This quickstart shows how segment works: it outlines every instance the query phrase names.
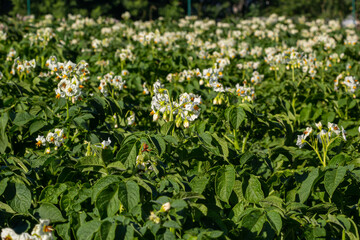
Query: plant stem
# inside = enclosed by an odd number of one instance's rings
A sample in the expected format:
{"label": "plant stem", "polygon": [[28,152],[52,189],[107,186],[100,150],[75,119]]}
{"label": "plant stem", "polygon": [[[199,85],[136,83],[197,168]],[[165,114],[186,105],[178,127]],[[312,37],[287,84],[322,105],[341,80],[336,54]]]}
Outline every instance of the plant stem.
{"label": "plant stem", "polygon": [[234,146],[236,150],[240,150],[240,148],[237,138],[237,133],[235,129],[233,130],[234,140]]}
{"label": "plant stem", "polygon": [[69,117],[69,104],[67,99],[66,106],[67,110],[67,114],[66,121],[68,121]]}
{"label": "plant stem", "polygon": [[249,130],[245,138],[243,139],[242,152],[243,154],[245,152],[245,148],[247,141],[248,138],[250,134],[250,132]]}

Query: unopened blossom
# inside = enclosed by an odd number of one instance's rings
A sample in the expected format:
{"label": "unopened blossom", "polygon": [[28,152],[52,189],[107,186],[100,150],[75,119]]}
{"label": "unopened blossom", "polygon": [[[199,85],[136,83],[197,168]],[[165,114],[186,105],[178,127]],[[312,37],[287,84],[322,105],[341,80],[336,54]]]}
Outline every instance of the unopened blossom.
{"label": "unopened blossom", "polygon": [[161,207],[160,211],[166,212],[170,210],[171,206],[170,202],[165,202],[167,203],[164,203]]}

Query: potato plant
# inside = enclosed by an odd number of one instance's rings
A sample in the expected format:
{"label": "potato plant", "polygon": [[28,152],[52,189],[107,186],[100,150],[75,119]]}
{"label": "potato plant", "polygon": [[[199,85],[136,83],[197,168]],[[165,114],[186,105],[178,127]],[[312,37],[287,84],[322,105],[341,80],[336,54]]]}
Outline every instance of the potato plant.
{"label": "potato plant", "polygon": [[125,13],[122,20],[103,17],[93,19],[71,14],[65,19],[56,19],[50,15],[42,17],[1,17],[0,28],[0,225],[2,240],[22,239],[259,239],[359,239],[360,216],[359,91],[359,44],[357,31],[353,26],[344,27],[336,20],[307,21],[305,17],[289,18],[273,15],[267,18],[221,21],[188,17],[171,22],[160,19],[148,22],[130,20]]}

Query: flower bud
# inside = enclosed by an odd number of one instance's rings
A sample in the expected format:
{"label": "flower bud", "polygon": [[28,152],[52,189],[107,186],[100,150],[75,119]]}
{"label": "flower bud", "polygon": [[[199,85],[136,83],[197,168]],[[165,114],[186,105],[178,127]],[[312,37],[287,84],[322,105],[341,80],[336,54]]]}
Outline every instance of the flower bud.
{"label": "flower bud", "polygon": [[213,104],[216,105],[218,104],[218,97],[215,97],[213,101]]}
{"label": "flower bud", "polygon": [[153,121],[157,121],[159,118],[159,112],[156,112],[153,116]]}
{"label": "flower bud", "polygon": [[181,123],[182,123],[182,119],[180,115],[177,115],[176,117],[175,124],[176,122],[176,127],[180,127]]}
{"label": "flower bud", "polygon": [[168,202],[164,203],[161,207],[161,211],[163,212],[166,212],[170,210],[171,207],[170,202]]}
{"label": "flower bud", "polygon": [[183,123],[184,128],[189,128],[189,123],[188,119],[185,119]]}
{"label": "flower bud", "polygon": [[168,111],[165,111],[163,114],[163,118],[167,123],[169,116],[169,115]]}

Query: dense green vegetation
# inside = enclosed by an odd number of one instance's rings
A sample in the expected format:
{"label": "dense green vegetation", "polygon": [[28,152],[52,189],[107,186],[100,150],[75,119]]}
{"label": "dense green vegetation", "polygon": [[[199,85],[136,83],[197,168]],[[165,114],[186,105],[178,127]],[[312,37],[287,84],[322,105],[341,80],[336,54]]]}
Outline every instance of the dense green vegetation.
{"label": "dense green vegetation", "polygon": [[132,21],[129,13],[123,13],[121,21],[107,17],[91,18],[71,14],[65,19],[58,19],[50,15],[35,19],[31,16],[3,17],[0,26],[0,223],[2,239],[286,239],[359,239],[360,214],[359,91],[359,52],[358,33],[352,28],[342,28],[337,20],[310,20],[303,17],[293,19],[272,15],[268,17],[226,21],[202,20],[192,17],[171,21],[161,18],[155,21]]}

